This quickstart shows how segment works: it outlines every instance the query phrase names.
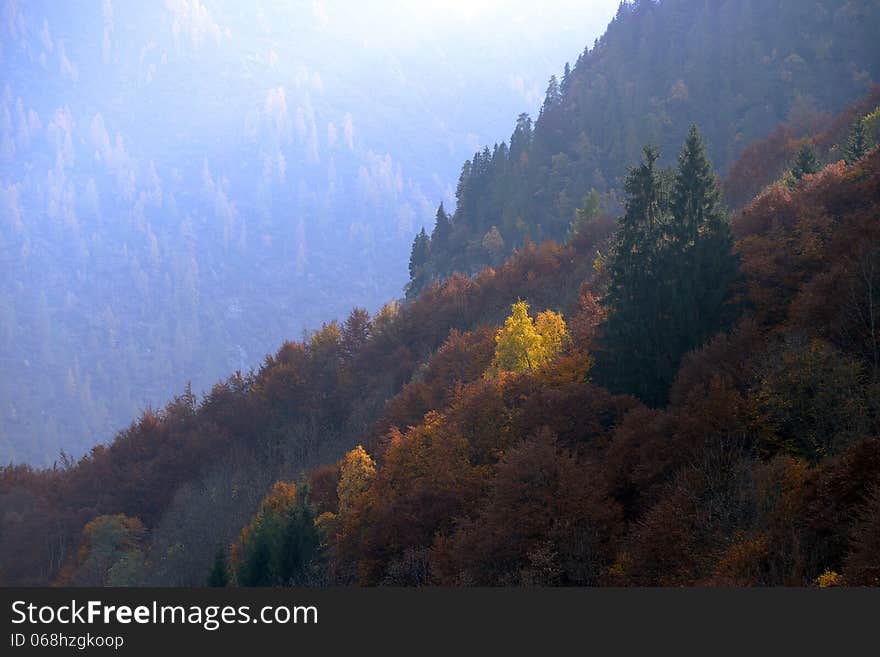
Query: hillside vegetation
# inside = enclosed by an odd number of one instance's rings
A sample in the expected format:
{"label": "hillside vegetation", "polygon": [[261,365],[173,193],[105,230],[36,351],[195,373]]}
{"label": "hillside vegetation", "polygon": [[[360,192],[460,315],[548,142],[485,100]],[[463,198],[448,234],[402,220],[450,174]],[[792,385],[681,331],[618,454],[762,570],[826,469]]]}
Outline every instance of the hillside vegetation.
{"label": "hillside vegetation", "polygon": [[[242,586],[357,584],[368,585],[631,585],[796,586],[880,585],[880,100],[875,88],[834,117],[815,115],[809,125],[780,124],[746,147],[719,181],[700,121],[691,122],[669,148],[648,145],[628,158],[615,211],[602,194],[589,194],[559,239],[524,242],[492,266],[427,281],[403,303],[389,303],[374,315],[360,309],[276,350],[254,372],[233,374],[200,400],[188,390],[159,411],[146,412],[110,444],[46,470],[14,465],[0,469],[0,582],[7,584]],[[619,27],[688,3],[626,5],[616,19]],[[441,207],[437,226],[460,231],[462,204],[450,218]],[[845,14],[861,3],[827,3]],[[427,243],[428,258],[438,258],[434,233]]]}
{"label": "hillside vegetation", "polygon": [[[880,80],[880,60],[875,33],[880,21],[880,5],[870,0],[772,0],[721,0],[713,3],[694,0],[641,0],[623,4],[605,34],[558,77],[551,78],[540,114],[534,122],[525,113],[519,117],[509,141],[478,152],[463,165],[456,192],[457,206],[449,217],[442,206],[432,231],[414,244],[409,291],[413,295],[429,281],[441,279],[455,271],[474,273],[486,265],[497,265],[527,237],[534,241],[564,239],[591,189],[596,191],[609,212],[623,208],[622,181],[628,166],[638,159],[643,145],[654,144],[665,157],[660,163],[672,162],[692,122],[700,125],[714,164],[725,174],[748,146],[784,123],[795,137],[818,132],[815,126],[866,93],[872,81]],[[740,206],[751,199],[738,197]]]}

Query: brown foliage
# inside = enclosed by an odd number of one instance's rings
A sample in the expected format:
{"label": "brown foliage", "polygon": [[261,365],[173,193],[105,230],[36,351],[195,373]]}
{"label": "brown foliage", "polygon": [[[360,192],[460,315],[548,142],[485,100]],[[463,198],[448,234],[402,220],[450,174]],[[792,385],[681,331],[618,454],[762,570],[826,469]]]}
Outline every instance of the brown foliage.
{"label": "brown foliage", "polygon": [[[842,275],[834,269],[842,267],[854,276],[860,268],[854,263],[864,263],[880,242],[880,234],[876,218],[880,202],[880,154],[876,151],[849,170],[841,163],[830,165],[814,176],[806,176],[794,191],[781,186],[771,187],[735,220],[734,227],[739,239],[738,247],[742,258],[742,271],[747,280],[747,297],[758,319],[766,324],[779,325],[785,323],[789,306],[799,294],[814,295],[833,290],[827,277]],[[798,307],[800,321],[821,320],[821,313],[814,312],[821,302],[805,298]],[[841,302],[828,298],[832,306]],[[860,299],[864,297],[864,292],[855,295]]]}
{"label": "brown foliage", "polygon": [[[377,321],[356,309],[342,326],[332,322],[302,342],[288,342],[252,376],[237,375],[216,386],[199,405],[189,391],[158,412],[148,412],[107,446],[99,446],[78,463],[44,472],[13,466],[0,470],[0,577],[5,584],[37,584],[53,581],[64,564],[77,564],[74,547],[87,522],[120,514],[141,519],[147,532],[157,526],[180,487],[222,460],[246,453],[255,468],[281,468],[279,453],[297,446],[304,462],[333,461],[363,440],[378,465],[339,501],[341,471],[336,464],[315,469],[308,476],[332,573],[341,582],[408,584],[516,584],[807,585],[820,581],[876,585],[880,455],[877,436],[880,255],[880,150],[848,168],[836,163],[792,187],[771,186],[735,219],[747,314],[734,329],[685,358],[666,409],[649,410],[630,398],[614,396],[588,381],[594,337],[604,318],[594,259],[614,226],[604,217],[588,224],[569,245],[528,244],[502,265],[471,278],[455,275]],[[565,313],[573,344],[539,372],[482,377],[494,354],[494,330],[517,298]],[[754,160],[786,148],[785,131],[748,155]],[[133,576],[138,563],[131,558],[116,572]]]}
{"label": "brown foliage", "polygon": [[476,513],[459,518],[451,532],[438,536],[432,555],[436,581],[447,584],[510,585],[597,584],[610,558],[609,547],[619,519],[619,509],[603,500],[587,468],[573,454],[558,443],[550,429],[543,428],[537,435],[520,443],[505,454],[494,473],[489,490]]}
{"label": "brown foliage", "polygon": [[858,520],[851,533],[851,550],[847,558],[845,566],[845,579],[848,584],[854,586],[880,586],[880,487],[875,487],[873,493],[864,505],[858,509],[857,514]]}
{"label": "brown foliage", "polygon": [[841,159],[842,154],[833,147],[844,141],[853,123],[880,104],[880,86],[874,85],[868,95],[848,107],[834,118],[820,117],[816,125],[780,125],[765,138],[754,142],[745,148],[735,163],[731,166],[723,183],[723,191],[726,204],[735,209],[743,208],[767,186],[780,178],[794,157],[804,136],[811,135],[814,146],[827,156],[825,161]]}
{"label": "brown foliage", "polygon": [[312,470],[309,474],[308,480],[309,488],[309,502],[315,505],[318,515],[325,513],[337,513],[339,503],[337,491],[340,475],[339,464],[326,464]]}

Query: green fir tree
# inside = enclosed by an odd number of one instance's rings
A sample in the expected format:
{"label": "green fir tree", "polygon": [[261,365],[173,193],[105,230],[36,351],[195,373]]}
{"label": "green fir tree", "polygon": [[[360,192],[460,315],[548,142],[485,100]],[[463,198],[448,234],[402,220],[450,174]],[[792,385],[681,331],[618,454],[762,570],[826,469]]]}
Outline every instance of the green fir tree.
{"label": "green fir tree", "polygon": [[859,118],[854,124],[848,136],[847,142],[844,149],[844,157],[847,164],[851,165],[863,157],[869,149],[869,142],[864,119]]}
{"label": "green fir tree", "polygon": [[800,180],[806,175],[816,174],[820,168],[819,160],[814,146],[807,140],[801,147],[798,152],[791,170],[791,174],[795,180]]}

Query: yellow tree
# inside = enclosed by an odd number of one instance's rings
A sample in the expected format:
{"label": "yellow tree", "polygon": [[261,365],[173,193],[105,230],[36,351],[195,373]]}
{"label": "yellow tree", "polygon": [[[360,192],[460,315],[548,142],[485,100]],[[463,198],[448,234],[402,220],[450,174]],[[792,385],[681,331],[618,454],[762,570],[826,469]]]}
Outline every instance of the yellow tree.
{"label": "yellow tree", "polygon": [[539,314],[536,323],[530,318],[528,304],[522,300],[512,305],[512,313],[505,321],[504,326],[495,334],[496,348],[490,372],[495,373],[502,371],[520,372],[536,370],[552,360],[562,349],[569,336],[562,315],[549,310]]}
{"label": "yellow tree", "polygon": [[380,310],[378,311],[373,319],[373,333],[378,334],[389,329],[397,319],[399,312],[399,305],[395,299],[388,303],[384,304]]}
{"label": "yellow tree", "polygon": [[376,470],[374,461],[360,445],[348,452],[340,462],[340,478],[337,488],[337,492],[339,503],[339,512],[343,514],[352,508],[356,500],[367,488],[375,475]]}
{"label": "yellow tree", "polygon": [[541,338],[542,344],[542,355],[546,361],[552,360],[563,348],[569,337],[564,320],[561,314],[549,310],[538,314],[536,321],[536,329]]}

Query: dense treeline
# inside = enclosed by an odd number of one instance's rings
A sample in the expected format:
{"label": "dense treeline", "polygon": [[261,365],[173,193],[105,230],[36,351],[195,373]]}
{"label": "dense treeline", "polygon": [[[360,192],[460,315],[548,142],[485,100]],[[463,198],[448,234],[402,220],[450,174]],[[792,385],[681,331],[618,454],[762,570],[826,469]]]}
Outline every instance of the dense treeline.
{"label": "dense treeline", "polygon": [[697,128],[692,126],[675,171],[657,169],[658,151],[647,146],[642,164],[632,170],[626,180],[627,206],[619,225],[608,266],[608,284],[602,296],[609,315],[603,327],[603,345],[599,352],[601,379],[609,389],[632,393],[650,404],[662,404],[684,354],[702,345],[729,322],[734,312],[729,301],[737,267],[729,221],[720,203],[720,190]]}
{"label": "dense treeline", "polygon": [[[567,313],[579,303],[579,285],[592,274],[595,250],[613,232],[613,220],[601,216],[570,245],[529,245],[497,269],[486,270],[473,279],[459,275],[429,287],[419,298],[400,307],[391,303],[373,316],[356,309],[342,325],[333,321],[301,342],[287,342],[256,373],[235,375],[220,383],[199,403],[189,391],[160,411],[146,413],[107,446],[98,446],[80,461],[41,471],[25,465],[5,467],[0,476],[0,577],[6,583],[37,583],[55,580],[62,565],[75,558],[84,524],[98,516],[122,514],[140,519],[149,531],[149,572],[141,575],[154,583],[203,584],[218,544],[229,544],[253,513],[267,488],[275,481],[332,460],[361,441],[381,439],[389,425],[420,418],[430,408],[444,404],[457,381],[479,377],[484,369],[474,350],[493,338],[488,328],[500,322],[520,295],[542,308],[557,308]],[[387,416],[381,417],[387,399]]]}
{"label": "dense treeline", "polygon": [[509,141],[478,152],[464,164],[456,192],[457,206],[450,216],[441,206],[432,233],[417,235],[411,260],[409,294],[414,295],[428,282],[458,271],[472,274],[487,265],[496,265],[524,240],[563,239],[586,194],[596,189],[608,210],[616,211],[621,205],[621,180],[628,164],[638,159],[642,145],[653,144],[672,159],[693,121],[700,125],[715,163],[723,173],[750,143],[769,134],[778,124],[788,123],[799,137],[812,131],[825,112],[837,112],[867,91],[872,80],[880,79],[880,60],[873,28],[880,22],[880,7],[871,0],[828,0],[806,3],[799,0],[726,0],[712,3],[698,0],[639,0],[623,4],[605,34],[558,78],[551,78],[539,117],[534,121],[521,114]]}
{"label": "dense treeline", "polygon": [[[287,343],[256,372],[220,383],[200,404],[187,392],[159,413],[148,413],[107,447],[99,447],[78,463],[46,471],[10,466],[0,476],[3,580],[8,583],[140,584],[274,584],[344,582],[414,584],[684,584],[876,583],[877,447],[878,341],[871,328],[876,312],[880,154],[876,149],[848,168],[842,162],[793,184],[773,184],[734,220],[741,281],[732,285],[740,314],[732,329],[686,357],[663,409],[650,410],[633,397],[608,393],[592,356],[607,348],[608,289],[621,241],[610,218],[600,215],[585,223],[565,245],[529,245],[500,267],[471,278],[455,275],[399,308],[390,305],[373,318],[358,309],[341,325],[331,322],[302,342]],[[522,334],[526,350],[557,344],[544,361],[503,356]],[[542,332],[520,299],[545,312]],[[359,442],[364,443],[336,465],[322,465]],[[495,333],[513,303],[504,332]]]}
{"label": "dense treeline", "polygon": [[[723,208],[720,186],[696,127],[672,147],[679,155],[675,168],[664,168],[654,147],[631,159],[617,220],[605,213],[600,195],[588,194],[559,243],[529,241],[496,266],[431,282],[405,304],[389,304],[373,316],[361,309],[281,348],[255,372],[234,374],[200,401],[188,390],[162,410],[147,412],[107,446],[47,471],[13,465],[0,470],[0,580],[5,584],[317,585],[322,584],[581,585],[880,585],[880,336],[876,330],[880,300],[880,113],[876,93],[835,118],[817,117],[808,130],[786,126],[746,149],[722,187],[728,199],[757,195],[731,218]],[[411,271],[419,273],[438,233],[414,250]],[[440,208],[437,226],[453,243],[457,220]],[[500,231],[485,240],[501,256]]]}
{"label": "dense treeline", "polygon": [[[880,87],[875,85],[867,96],[857,101],[836,116],[825,113],[810,117],[809,121],[789,122],[778,125],[769,135],[750,144],[730,167],[724,181],[723,189],[725,202],[732,208],[741,209],[751,201],[768,181],[785,177],[799,151],[806,146],[814,151],[818,164],[834,163],[842,159],[850,162],[862,155],[873,144],[880,143],[880,114],[875,111],[880,102]],[[862,140],[860,151],[851,153],[849,145],[850,137],[859,135]]]}
{"label": "dense treeline", "polygon": [[626,397],[614,397],[582,378],[566,378],[567,361],[560,360],[546,370],[490,380],[479,379],[464,387],[445,408],[404,431],[393,431],[374,454],[378,464],[356,503],[343,510],[325,502],[317,510],[337,514],[329,541],[336,576],[366,584],[447,584],[834,585],[880,585],[877,538],[880,534],[880,456],[876,335],[880,196],[880,151],[848,168],[834,164],[790,190],[784,184],[771,188],[741,215],[736,223],[748,311],[733,330],[688,356],[673,386],[670,406],[653,411]]}

